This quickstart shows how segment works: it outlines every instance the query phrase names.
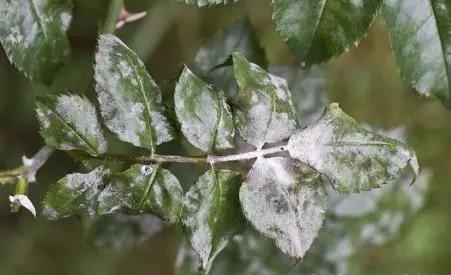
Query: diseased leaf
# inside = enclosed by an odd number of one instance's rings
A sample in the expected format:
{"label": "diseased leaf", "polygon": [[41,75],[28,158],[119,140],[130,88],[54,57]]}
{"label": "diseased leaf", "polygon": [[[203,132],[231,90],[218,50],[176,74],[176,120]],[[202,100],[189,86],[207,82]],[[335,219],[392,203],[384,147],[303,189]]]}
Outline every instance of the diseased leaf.
{"label": "diseased leaf", "polygon": [[235,76],[240,88],[239,94],[237,100],[237,109],[235,115],[235,125],[241,136],[249,143],[259,149],[266,143],[274,143],[282,141],[290,136],[295,130],[297,126],[295,111],[291,99],[291,95],[285,80],[276,76],[270,74],[255,64],[249,62],[240,54],[234,51],[233,58]]}
{"label": "diseased leaf", "polygon": [[412,186],[410,177],[406,172],[400,179],[383,186],[370,192],[363,192],[359,194],[353,194],[346,196],[338,196],[330,210],[335,216],[340,218],[348,228],[348,232],[354,236],[355,241],[359,244],[382,245],[396,236],[399,232],[402,225],[407,219],[415,216],[419,209],[423,207],[424,201],[428,190],[431,172],[423,169]]}
{"label": "diseased leaf", "polygon": [[257,159],[240,190],[240,200],[245,215],[254,227],[264,235],[275,240],[277,246],[285,253],[294,258],[301,259],[309,248],[316,237],[324,219],[325,205],[327,197],[321,186],[318,174],[300,162],[287,158],[275,157],[267,159]]}
{"label": "diseased leaf", "polygon": [[185,207],[182,213],[182,222],[187,236],[191,245],[201,258],[201,266],[207,273],[210,268],[211,264],[214,259],[224,248],[227,244],[230,238],[240,230],[244,220],[240,208],[238,194],[242,178],[240,174],[233,171],[225,170],[215,170],[211,169],[199,178],[193,187],[188,192],[185,196],[184,203]]}
{"label": "diseased leaf", "polygon": [[226,102],[223,94],[209,86],[202,80],[193,74],[186,66],[176,86],[174,97],[175,105],[175,109],[178,120],[181,124],[181,129],[184,135],[190,143],[205,152],[210,152],[215,149],[217,150],[233,148],[234,128],[232,115],[229,107]]}
{"label": "diseased leaf", "polygon": [[364,127],[359,126],[357,122],[342,111],[336,102],[327,106],[319,121],[293,135],[288,142],[288,148],[290,156],[307,164],[329,179],[335,188],[342,193],[360,192],[377,188],[388,181],[397,178],[407,166],[411,166],[415,174],[418,174],[418,165],[416,155],[402,142],[367,131]]}
{"label": "diseased leaf", "polygon": [[51,83],[57,70],[62,66],[70,54],[70,47],[66,32],[69,26],[71,19],[71,1],[51,0],[0,0],[0,40],[10,61],[30,79],[47,84]]}
{"label": "diseased leaf", "polygon": [[98,213],[102,215],[114,212],[122,208],[126,208],[135,213],[150,212],[154,213],[171,222],[177,222],[182,206],[183,191],[176,177],[167,170],[158,165],[133,165],[126,171],[116,176],[112,177],[109,184],[101,193],[98,198],[99,204],[98,209]]}
{"label": "diseased leaf", "polygon": [[148,214],[142,214],[134,216],[121,213],[116,213],[107,215],[99,216],[94,219],[90,219],[84,223],[86,237],[90,243],[96,246],[115,249],[119,250],[133,246],[143,242],[156,233],[162,230],[164,226],[164,222],[156,216]]}
{"label": "diseased leaf", "polygon": [[121,140],[132,144],[139,147],[147,148],[153,150],[158,145],[173,139],[173,131],[164,113],[164,109],[159,88],[149,75],[143,63],[135,53],[116,37],[110,34],[100,36],[95,68],[96,89],[97,90],[101,113],[107,127]]}
{"label": "diseased leaf", "polygon": [[369,27],[374,20],[381,6],[383,0],[373,0],[369,1],[361,0],[344,0],[340,1],[332,0],[319,0],[315,1],[307,0],[273,0],[273,18],[277,30],[290,47],[300,53],[306,65],[321,63],[332,57],[340,55],[344,51],[353,47],[367,34]]}
{"label": "diseased leaf", "polygon": [[326,91],[326,82],[324,72],[318,67],[314,66],[307,70],[299,69],[290,87],[293,103],[297,112],[298,123],[301,127],[305,127],[316,121],[320,116],[328,102],[328,97]]}
{"label": "diseased leaf", "polygon": [[104,180],[109,173],[110,172],[103,167],[99,167],[86,174],[82,174],[78,173],[70,174],[60,180],[55,184],[51,186],[44,200],[43,213],[48,219],[55,220],[75,215],[86,216],[94,216],[97,212],[97,198],[101,190]]}
{"label": "diseased leaf", "polygon": [[428,96],[433,95],[439,98],[449,108],[451,108],[451,50],[451,2],[447,0],[433,0],[429,1],[417,0],[386,0],[384,3],[384,16],[390,37],[392,49],[400,70],[402,77],[412,85],[421,95]]}
{"label": "diseased leaf", "polygon": [[41,135],[45,140],[46,143],[61,150],[83,150],[91,155],[96,156],[105,153],[107,149],[107,143],[102,131],[100,123],[98,119],[94,105],[88,99],[74,95],[62,95],[58,96],[42,96],[38,97],[36,110],[38,119],[41,125]]}
{"label": "diseased leaf", "polygon": [[180,2],[184,1],[188,4],[195,5],[199,6],[199,7],[216,5],[223,4],[229,4],[237,2],[239,0],[177,0]]}

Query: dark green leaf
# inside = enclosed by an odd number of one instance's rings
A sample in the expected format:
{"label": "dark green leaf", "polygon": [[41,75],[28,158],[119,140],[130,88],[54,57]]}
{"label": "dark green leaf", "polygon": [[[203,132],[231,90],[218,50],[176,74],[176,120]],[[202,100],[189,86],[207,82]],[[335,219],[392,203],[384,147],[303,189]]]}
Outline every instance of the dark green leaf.
{"label": "dark green leaf", "polygon": [[197,52],[194,60],[196,68],[205,79],[216,87],[220,88],[225,91],[226,95],[231,98],[234,98],[238,89],[233,73],[233,68],[232,53],[236,51],[240,52],[245,58],[265,68],[267,63],[265,52],[259,43],[248,18],[244,18],[224,31],[220,31],[213,36],[207,43],[201,46]]}
{"label": "dark green leaf", "polygon": [[441,99],[444,104],[451,108],[451,53],[449,49],[451,46],[451,2],[447,0],[433,0],[429,1],[419,0],[386,0],[384,3],[384,15],[387,27],[389,31],[392,49],[399,67],[402,77],[412,85],[421,95],[428,96],[433,95]]}
{"label": "dark green leaf", "polygon": [[309,248],[316,237],[324,219],[325,205],[327,197],[322,188],[318,174],[300,162],[287,158],[275,157],[267,159],[257,159],[240,190],[240,200],[245,215],[254,227],[264,235],[275,240],[277,246],[285,253],[294,258],[301,259]]}
{"label": "dark green leaf", "polygon": [[0,0],[0,39],[7,55],[10,61],[29,78],[45,84],[50,84],[53,79],[56,72],[63,64],[70,54],[70,48],[68,39],[66,33],[71,20],[71,1],[53,0]]}
{"label": "dark green leaf", "polygon": [[133,165],[130,169],[116,176],[111,178],[110,184],[103,190],[98,199],[99,203],[98,214],[106,214],[114,212],[122,208],[127,208],[136,213],[149,212],[154,213],[171,222],[177,222],[182,206],[183,191],[176,177],[167,170],[158,165]]}
{"label": "dark green leaf", "polygon": [[169,140],[173,139],[173,131],[164,113],[164,109],[159,88],[149,75],[143,63],[136,54],[115,36],[109,34],[100,36],[98,51],[96,55],[95,76],[96,82],[96,88],[100,105],[100,109],[106,125],[109,129],[117,135],[120,140],[131,143],[136,146],[147,148],[153,150],[158,145]]}
{"label": "dark green leaf", "polygon": [[318,119],[328,102],[324,72],[319,68],[315,66],[307,70],[299,69],[294,80],[291,84],[290,87],[293,103],[297,112],[297,116],[300,127],[306,127]]}
{"label": "dark green leaf", "polygon": [[52,220],[68,217],[73,215],[88,216],[94,216],[97,212],[97,198],[104,183],[104,179],[110,172],[102,167],[99,167],[87,174],[76,173],[68,175],[51,186],[44,200],[43,215]]}
{"label": "dark green leaf", "polygon": [[291,95],[285,80],[276,76],[270,74],[255,64],[248,62],[243,56],[234,51],[233,57],[235,76],[239,86],[240,90],[237,101],[237,108],[235,116],[235,125],[242,137],[249,143],[259,149],[266,143],[274,143],[279,142],[291,136],[297,126],[295,111],[291,99]]}
{"label": "dark green leaf", "polygon": [[202,269],[208,271],[214,258],[222,251],[229,241],[230,238],[240,230],[244,220],[241,212],[238,195],[240,184],[242,179],[240,174],[227,170],[217,170],[211,169],[199,178],[196,183],[185,196],[184,203],[185,207],[182,213],[182,221],[185,232],[189,240],[191,245],[200,256]]}
{"label": "dark green leaf", "polygon": [[402,142],[367,131],[354,120],[343,112],[336,103],[332,103],[326,109],[319,120],[315,123],[293,135],[288,142],[288,149],[291,156],[309,165],[319,172],[327,177],[338,191],[343,193],[358,192],[377,188],[388,181],[397,178],[406,167],[410,165],[416,175],[418,171],[418,165],[416,155]]}
{"label": "dark green leaf", "polygon": [[181,124],[181,130],[189,142],[198,148],[205,152],[210,152],[215,149],[217,150],[224,149],[233,148],[234,128],[232,115],[229,107],[226,102],[222,92],[216,91],[202,80],[196,76],[186,67],[185,68],[176,87],[174,96],[175,108],[178,120]]}
{"label": "dark green leaf", "polygon": [[162,220],[153,215],[148,214],[144,214],[133,216],[120,213],[114,214],[99,216],[94,219],[87,220],[84,225],[86,236],[89,242],[96,246],[115,249],[121,249],[133,246],[142,242],[161,230],[165,226]]}
{"label": "dark green leaf", "polygon": [[369,27],[375,18],[381,6],[383,0],[373,0],[369,1],[361,0],[319,0],[315,1],[307,0],[273,0],[273,17],[277,30],[290,47],[299,52],[302,56],[304,62],[309,65],[326,61],[330,58],[338,55],[354,46],[367,34]]}
{"label": "dark green leaf", "polygon": [[180,2],[184,1],[188,4],[194,5],[198,5],[199,7],[216,5],[223,4],[228,4],[233,3],[239,1],[237,0],[176,0]]}
{"label": "dark green leaf", "polygon": [[107,143],[98,120],[95,107],[88,99],[74,95],[62,95],[60,96],[42,96],[37,98],[37,116],[41,126],[41,136],[45,139],[46,143],[61,150],[83,150],[90,154],[95,156],[106,152],[107,147]]}

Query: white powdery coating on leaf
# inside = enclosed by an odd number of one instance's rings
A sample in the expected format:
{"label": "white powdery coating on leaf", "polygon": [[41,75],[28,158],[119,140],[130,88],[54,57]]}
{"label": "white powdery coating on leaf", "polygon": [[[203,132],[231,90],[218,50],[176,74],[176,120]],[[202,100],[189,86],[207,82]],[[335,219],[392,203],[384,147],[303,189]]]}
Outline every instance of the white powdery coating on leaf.
{"label": "white powdery coating on leaf", "polygon": [[415,174],[419,173],[416,155],[400,142],[367,131],[348,116],[335,104],[330,104],[318,121],[305,129],[299,131],[290,138],[288,145],[290,156],[310,165],[329,178],[339,191],[346,193],[368,190],[378,187],[390,180],[399,176],[400,172],[407,166],[411,166]]}
{"label": "white powdery coating on leaf", "polygon": [[[61,144],[60,148],[64,150],[78,149],[86,143],[90,146],[94,146],[97,153],[105,153],[107,148],[107,143],[101,129],[100,123],[99,123],[94,105],[86,99],[76,96],[61,95],[58,99],[55,109],[59,116],[67,123],[74,126],[76,132],[81,134],[80,135],[90,140],[88,141],[80,139],[75,139],[79,142],[76,144]],[[73,137],[75,133],[71,132],[68,132],[69,137]]]}
{"label": "white powdery coating on leaf", "polygon": [[297,126],[294,107],[291,99],[291,95],[286,80],[274,75],[268,73],[257,65],[249,62],[242,56],[237,53],[233,53],[235,73],[240,89],[237,114],[235,118],[237,127],[242,137],[249,143],[259,149],[266,143],[275,143],[280,142],[289,137],[295,130]]}
{"label": "white powdery coating on leaf", "polygon": [[284,252],[295,258],[302,258],[316,237],[324,219],[324,204],[326,197],[317,180],[317,175],[311,175],[304,178],[300,174],[303,166],[299,162],[285,158],[276,157],[268,159],[258,159],[249,173],[240,191],[240,199],[245,215],[258,231],[275,240],[278,247]]}
{"label": "white powdery coating on leaf", "polygon": [[207,196],[207,200],[202,198],[205,194],[202,194],[202,190],[207,186],[212,185],[211,178],[211,172],[205,175],[200,177],[194,186],[190,190],[185,197],[184,201],[184,205],[188,212],[197,214],[191,215],[183,218],[182,222],[184,226],[192,230],[192,234],[190,242],[193,248],[199,255],[202,261],[202,268],[207,268],[212,248],[212,236],[213,234],[209,225],[209,220],[210,210],[214,203],[213,196]]}
{"label": "white powdery coating on leaf", "polygon": [[100,105],[101,112],[107,127],[113,132],[123,141],[131,143],[136,146],[150,149],[162,143],[172,139],[172,129],[167,119],[164,115],[164,108],[162,105],[160,92],[157,86],[148,74],[142,61],[121,41],[116,37],[112,35],[102,35],[99,41],[98,51],[96,55],[95,77],[96,81],[96,88]]}

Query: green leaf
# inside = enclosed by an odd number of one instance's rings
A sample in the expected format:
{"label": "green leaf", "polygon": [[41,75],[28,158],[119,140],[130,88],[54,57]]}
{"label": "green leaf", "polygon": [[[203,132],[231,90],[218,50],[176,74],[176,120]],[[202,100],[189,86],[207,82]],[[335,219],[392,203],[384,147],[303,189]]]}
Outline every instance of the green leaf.
{"label": "green leaf", "polygon": [[273,0],[273,19],[276,25],[276,29],[291,48],[299,52],[302,56],[304,62],[309,65],[326,61],[330,58],[338,55],[354,46],[367,34],[369,27],[374,20],[381,6],[383,0],[373,0],[369,1],[361,0],[354,1],[350,0],[320,0],[316,1],[306,0]]}
{"label": "green leaf", "polygon": [[390,37],[392,49],[399,67],[402,77],[412,85],[421,95],[428,96],[433,95],[441,99],[444,104],[451,109],[451,53],[449,49],[451,48],[451,2],[447,0],[433,0],[429,1],[417,0],[386,0],[384,4],[383,12]]}
{"label": "green leaf", "polygon": [[222,4],[228,4],[237,2],[239,0],[176,0],[180,2],[184,1],[188,4],[192,5],[196,5],[200,7],[207,6],[217,5]]}
{"label": "green leaf", "polygon": [[222,92],[216,91],[202,80],[196,76],[186,67],[180,77],[176,87],[174,97],[175,105],[175,109],[178,120],[181,124],[181,130],[189,142],[198,148],[205,152],[210,152],[215,149],[217,150],[233,148],[234,130],[233,118],[229,107],[226,102]]}
{"label": "green leaf", "polygon": [[290,136],[295,130],[297,126],[295,111],[291,99],[291,95],[285,80],[276,76],[270,74],[255,64],[249,62],[240,54],[234,51],[233,58],[235,76],[239,86],[240,90],[237,100],[237,109],[235,115],[235,125],[242,137],[249,143],[259,149],[266,143],[274,143],[282,141]]}
{"label": "green leaf", "polygon": [[110,183],[102,192],[99,196],[99,200],[98,213],[102,215],[114,212],[122,208],[130,209],[133,213],[151,212],[156,214],[170,222],[177,222],[182,206],[183,191],[176,177],[167,170],[158,165],[132,165],[130,169],[118,175],[111,178]]}
{"label": "green leaf", "polygon": [[120,140],[131,143],[136,146],[150,149],[153,151],[156,146],[162,143],[173,139],[173,131],[164,113],[164,109],[159,88],[149,75],[143,63],[135,53],[116,37],[110,34],[100,36],[95,68],[96,89],[100,105],[100,110],[106,125],[111,131],[117,135]]}
{"label": "green leaf", "polygon": [[59,69],[70,55],[70,47],[66,32],[69,26],[71,19],[71,1],[51,0],[0,0],[0,40],[10,61],[30,79],[47,84],[51,83],[57,70]]}
{"label": "green leaf", "polygon": [[334,187],[340,192],[345,193],[364,191],[379,187],[388,181],[397,178],[406,167],[410,165],[416,175],[418,172],[418,165],[415,153],[400,141],[385,137],[368,131],[341,110],[337,103],[331,103],[326,109],[319,120],[315,123],[293,135],[288,142],[288,148],[290,156],[307,164],[329,179]]}
{"label": "green leaf", "polygon": [[241,211],[238,196],[240,185],[242,178],[240,174],[233,171],[225,170],[217,170],[211,169],[199,178],[193,187],[188,192],[185,196],[184,203],[185,207],[182,213],[182,221],[185,232],[189,240],[191,245],[201,258],[203,269],[208,272],[212,262],[217,255],[222,251],[227,244],[230,238],[240,230],[244,220]]}
{"label": "green leaf", "polygon": [[305,127],[316,121],[320,116],[328,102],[328,97],[326,91],[326,82],[324,72],[318,67],[314,66],[307,70],[299,69],[293,82],[291,83],[290,87],[293,103],[297,112],[298,123],[301,127]]}
{"label": "green leaf", "polygon": [[235,98],[238,90],[237,84],[234,78],[233,69],[232,53],[236,51],[240,52],[246,59],[258,64],[264,68],[267,66],[267,62],[264,49],[260,45],[255,33],[248,18],[244,18],[226,30],[222,30],[217,33],[203,45],[200,47],[195,55],[194,61],[196,69],[206,81],[225,91],[226,96],[230,98]]}
{"label": "green leaf", "polygon": [[324,219],[325,205],[327,197],[321,186],[318,174],[300,162],[287,158],[275,157],[267,159],[261,158],[255,162],[240,190],[240,200],[245,215],[254,227],[264,235],[275,240],[277,246],[285,253],[296,259],[302,259],[316,237]]}
{"label": "green leaf", "polygon": [[154,215],[146,214],[142,214],[134,216],[120,213],[99,216],[94,219],[87,220],[84,224],[86,237],[89,242],[95,246],[109,248],[118,250],[130,247],[146,241],[150,237],[163,229],[164,225],[163,221]]}
{"label": "green leaf", "polygon": [[[265,67],[267,62],[265,57],[265,53],[263,49],[259,44],[250,22],[248,18],[245,18],[223,31],[217,33],[205,44],[200,47],[195,56],[194,62],[201,72],[202,74],[206,75],[220,66],[227,63],[232,57],[232,53],[235,51],[240,52],[245,58]],[[233,65],[231,61],[229,65]]]}
{"label": "green leaf", "polygon": [[107,170],[103,167],[99,167],[86,174],[82,174],[78,173],[70,174],[60,180],[55,184],[51,186],[44,200],[43,215],[52,220],[56,220],[74,215],[78,215],[87,217],[96,215],[97,211],[97,198],[103,185],[105,179],[109,174],[109,170]]}
{"label": "green leaf", "polygon": [[41,96],[37,98],[37,107],[36,112],[41,125],[41,130],[40,132],[46,143],[61,150],[82,150],[94,156],[105,153],[107,149],[107,143],[105,138],[93,104],[88,99],[74,95],[61,95],[59,96]]}

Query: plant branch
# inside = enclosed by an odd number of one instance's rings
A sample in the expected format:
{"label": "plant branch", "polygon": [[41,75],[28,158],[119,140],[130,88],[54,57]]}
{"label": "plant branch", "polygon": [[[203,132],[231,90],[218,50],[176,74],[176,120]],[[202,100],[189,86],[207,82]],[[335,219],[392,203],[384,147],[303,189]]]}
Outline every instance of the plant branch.
{"label": "plant branch", "polygon": [[0,171],[0,185],[2,184],[15,183],[19,177],[27,180],[27,182],[31,183],[36,181],[36,175],[37,171],[41,168],[53,153],[54,149],[48,145],[43,147],[30,159],[26,158],[27,157],[22,157],[23,165],[17,168],[9,170]]}
{"label": "plant branch", "polygon": [[231,155],[221,156],[208,155],[208,156],[195,157],[171,155],[158,155],[158,154],[151,156],[132,156],[117,154],[107,154],[99,156],[93,156],[83,153],[73,155],[80,160],[100,160],[111,161],[126,162],[140,164],[163,163],[207,163],[212,164],[238,161],[243,160],[248,160],[287,151],[286,145],[283,145],[270,148],[254,151]]}
{"label": "plant branch", "polygon": [[107,33],[114,33],[116,29],[116,27],[117,19],[121,9],[122,9],[124,4],[124,0],[110,0],[110,5],[108,9],[106,17],[102,31],[102,33],[106,34]]}

